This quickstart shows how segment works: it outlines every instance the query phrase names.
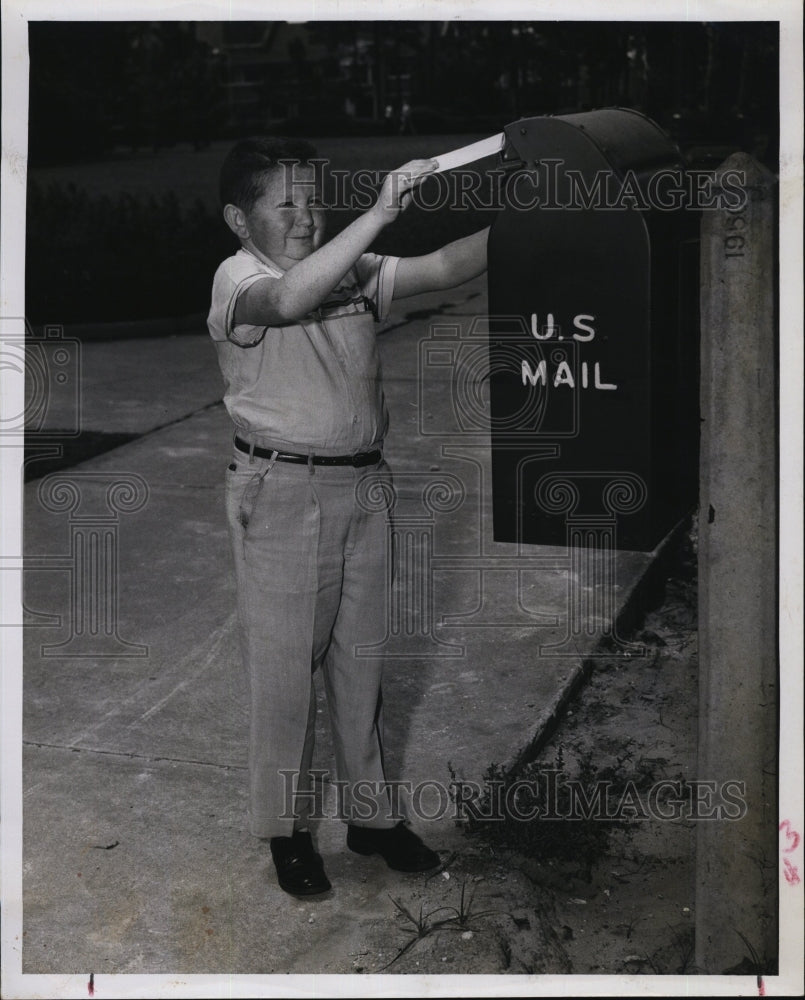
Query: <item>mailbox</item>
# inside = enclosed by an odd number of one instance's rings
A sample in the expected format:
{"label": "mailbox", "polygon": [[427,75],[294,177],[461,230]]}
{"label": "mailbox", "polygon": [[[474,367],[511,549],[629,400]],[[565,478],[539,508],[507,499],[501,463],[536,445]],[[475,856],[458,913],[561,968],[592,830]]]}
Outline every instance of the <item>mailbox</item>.
{"label": "mailbox", "polygon": [[505,128],[503,202],[489,236],[490,395],[494,538],[499,541],[545,544],[596,544],[597,532],[568,534],[569,526],[610,524],[615,529],[606,536],[619,548],[651,550],[696,502],[698,475],[698,216],[679,151],[658,126],[642,114],[627,109],[606,109],[570,115],[519,120]]}

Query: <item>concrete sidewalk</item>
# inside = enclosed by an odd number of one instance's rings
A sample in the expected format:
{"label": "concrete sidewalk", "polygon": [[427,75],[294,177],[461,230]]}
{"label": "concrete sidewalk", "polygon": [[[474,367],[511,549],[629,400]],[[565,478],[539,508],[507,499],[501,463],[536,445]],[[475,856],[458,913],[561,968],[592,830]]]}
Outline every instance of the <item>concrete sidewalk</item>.
{"label": "concrete sidewalk", "polygon": [[[323,778],[324,817],[315,832],[334,891],[316,903],[291,900],[277,886],[267,847],[246,833],[246,692],[235,641],[235,596],[223,507],[223,479],[232,437],[213,348],[204,332],[173,339],[86,344],[82,348],[82,428],[142,434],[139,439],[63,472],[25,486],[26,616],[24,666],[24,973],[348,973],[366,923],[404,877],[345,851],[343,826],[330,816],[334,786]],[[398,494],[396,517],[409,533],[416,559],[402,575],[402,617],[390,616],[384,691],[388,775],[415,793],[413,825],[445,858],[462,847],[447,789],[452,773],[478,783],[491,764],[510,763],[529,747],[559,707],[609,622],[594,619],[603,601],[599,552],[574,562],[566,549],[533,547],[524,552],[492,540],[489,447],[483,427],[457,429],[453,398],[456,376],[441,339],[462,335],[486,309],[484,279],[460,289],[401,302],[380,340],[392,428],[387,448]],[[614,556],[616,618],[655,561],[653,554],[618,552]],[[317,767],[334,775],[325,704],[320,691]],[[592,614],[579,624],[571,613],[571,581],[578,585]],[[462,384],[482,408],[483,393],[470,371]],[[316,941],[325,937],[328,957],[317,958]],[[49,420],[62,420],[56,399]]]}

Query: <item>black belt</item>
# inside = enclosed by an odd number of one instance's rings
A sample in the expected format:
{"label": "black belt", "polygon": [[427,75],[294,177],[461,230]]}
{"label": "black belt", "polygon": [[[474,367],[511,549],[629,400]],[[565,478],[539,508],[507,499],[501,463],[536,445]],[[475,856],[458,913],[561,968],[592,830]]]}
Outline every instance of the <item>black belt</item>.
{"label": "black belt", "polygon": [[376,464],[381,460],[382,454],[380,450],[343,456],[325,456],[278,452],[257,446],[253,447],[239,437],[235,437],[234,442],[239,451],[249,454],[253,454],[259,458],[268,459],[299,464],[311,464],[321,466],[346,466],[361,467]]}

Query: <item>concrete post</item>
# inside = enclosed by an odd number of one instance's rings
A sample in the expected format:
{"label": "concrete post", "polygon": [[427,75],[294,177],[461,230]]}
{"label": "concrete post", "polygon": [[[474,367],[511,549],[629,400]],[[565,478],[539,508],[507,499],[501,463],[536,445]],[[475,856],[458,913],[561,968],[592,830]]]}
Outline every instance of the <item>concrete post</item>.
{"label": "concrete post", "polygon": [[[701,232],[701,437],[699,555],[699,632],[700,688],[696,886],[696,965],[701,973],[773,973],[777,962],[777,762],[778,678],[776,596],[777,579],[776,286],[776,178],[745,153],[731,155],[720,168],[722,193],[735,190],[738,175],[743,203],[704,211]],[[728,804],[727,795],[747,806]]]}

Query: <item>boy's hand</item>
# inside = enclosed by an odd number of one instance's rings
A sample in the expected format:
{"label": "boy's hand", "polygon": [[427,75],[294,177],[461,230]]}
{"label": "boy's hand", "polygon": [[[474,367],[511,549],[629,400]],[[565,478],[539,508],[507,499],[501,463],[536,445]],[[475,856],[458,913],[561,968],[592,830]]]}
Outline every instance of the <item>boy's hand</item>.
{"label": "boy's hand", "polygon": [[382,214],[385,224],[392,222],[410,203],[413,189],[425,176],[435,171],[438,166],[437,161],[432,159],[419,159],[410,161],[396,170],[389,173],[384,180],[375,209]]}

